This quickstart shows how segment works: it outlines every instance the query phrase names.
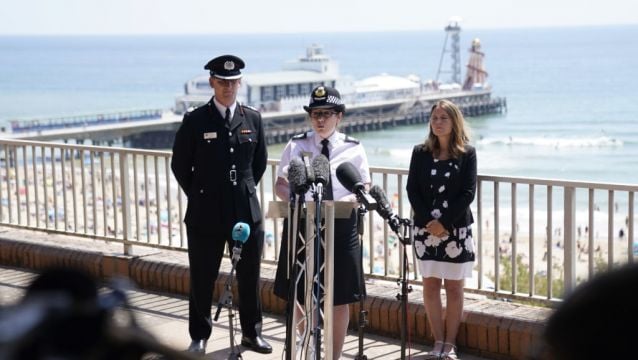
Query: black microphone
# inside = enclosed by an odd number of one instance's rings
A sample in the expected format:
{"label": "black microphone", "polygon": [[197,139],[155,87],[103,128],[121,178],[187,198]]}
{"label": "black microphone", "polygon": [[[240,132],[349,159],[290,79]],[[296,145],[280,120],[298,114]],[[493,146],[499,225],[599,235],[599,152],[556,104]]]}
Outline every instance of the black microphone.
{"label": "black microphone", "polygon": [[384,191],[377,184],[371,187],[369,192],[372,197],[376,200],[378,205],[376,210],[382,218],[388,222],[388,224],[393,231],[398,234],[399,232],[399,228],[401,223],[401,219],[398,215],[394,213]]}
{"label": "black microphone", "polygon": [[312,163],[312,167],[314,172],[315,178],[315,182],[316,184],[320,183],[326,186],[330,180],[330,165],[329,161],[323,154],[319,154],[313,159]]}
{"label": "black microphone", "polygon": [[365,188],[360,175],[356,167],[351,162],[344,162],[337,167],[336,174],[339,181],[347,190],[357,195],[358,201],[364,205],[367,210],[375,210],[377,207],[377,203],[370,195],[366,193]]}
{"label": "black microphone", "polygon": [[310,156],[310,154],[305,154],[307,155],[302,154],[302,160],[304,165],[306,178],[306,182],[309,186],[314,183],[315,183],[315,172],[311,163]]}
{"label": "black microphone", "polygon": [[288,180],[290,187],[291,191],[296,194],[303,195],[308,191],[309,187],[307,183],[306,170],[303,162],[300,158],[296,157],[291,159],[289,164],[288,171]]}
{"label": "black microphone", "polygon": [[312,165],[315,176],[315,182],[317,194],[323,194],[323,193],[331,179],[330,174],[330,167],[329,160],[322,154],[318,154],[313,160]]}

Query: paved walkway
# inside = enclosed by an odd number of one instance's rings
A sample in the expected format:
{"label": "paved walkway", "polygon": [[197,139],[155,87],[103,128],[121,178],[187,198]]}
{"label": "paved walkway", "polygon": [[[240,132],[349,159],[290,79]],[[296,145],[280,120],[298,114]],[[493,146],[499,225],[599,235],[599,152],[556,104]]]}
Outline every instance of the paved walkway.
{"label": "paved walkway", "polygon": [[[190,341],[187,334],[188,302],[186,298],[177,296],[136,290],[128,292],[128,299],[135,316],[140,326],[153,334],[160,342],[176,349],[185,349]],[[38,274],[27,270],[0,266],[0,307],[15,304],[19,301],[25,289]],[[247,360],[258,360],[283,359],[283,344],[285,333],[284,318],[265,313],[263,333],[266,340],[273,346],[274,350],[272,354],[264,355],[249,351],[245,348],[241,348],[243,358]],[[400,340],[371,335],[367,335],[364,342],[364,354],[370,359],[400,359]],[[226,359],[228,355],[229,342],[228,317],[223,313],[219,322],[214,324],[213,336],[208,345],[207,359]],[[355,332],[350,332],[346,339],[343,359],[354,359],[358,349],[358,339]],[[424,359],[425,352],[430,349],[420,345],[413,345],[409,351],[411,359]],[[461,354],[463,360],[481,360],[479,357]],[[237,342],[241,338],[236,331]]]}

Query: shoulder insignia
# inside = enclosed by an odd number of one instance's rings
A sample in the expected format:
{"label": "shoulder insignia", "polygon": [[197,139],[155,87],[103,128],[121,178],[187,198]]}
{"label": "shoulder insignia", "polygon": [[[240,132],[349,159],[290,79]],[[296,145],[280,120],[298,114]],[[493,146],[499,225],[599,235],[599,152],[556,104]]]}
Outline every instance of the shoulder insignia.
{"label": "shoulder insignia", "polygon": [[307,132],[303,132],[305,133],[298,134],[292,137],[292,140],[302,140],[307,138],[308,134]]}
{"label": "shoulder insignia", "polygon": [[358,144],[361,142],[358,139],[351,137],[347,135],[346,136],[344,141],[346,142]]}
{"label": "shoulder insignia", "polygon": [[243,108],[252,110],[256,112],[260,112],[255,108],[253,107],[242,103],[241,105]]}

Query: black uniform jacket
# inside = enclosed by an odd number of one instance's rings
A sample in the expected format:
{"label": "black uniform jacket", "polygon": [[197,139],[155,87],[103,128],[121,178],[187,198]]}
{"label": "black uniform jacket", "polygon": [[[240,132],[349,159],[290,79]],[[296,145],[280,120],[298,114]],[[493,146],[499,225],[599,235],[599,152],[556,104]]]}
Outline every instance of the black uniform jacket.
{"label": "black uniform jacket", "polygon": [[231,224],[242,221],[254,224],[261,222],[262,214],[255,187],[262,177],[267,165],[267,151],[260,113],[254,109],[238,104],[229,127],[211,100],[209,103],[186,114],[175,138],[171,163],[172,170],[179,184],[188,197],[188,205],[184,221],[187,225],[204,229]]}
{"label": "black uniform jacket", "polygon": [[[452,177],[448,187],[449,201],[449,206],[439,219],[442,225],[451,233],[452,229],[472,224],[474,220],[469,206],[475,197],[477,177],[477,167],[476,152],[473,146],[465,145],[465,151],[458,160],[459,172],[457,176]],[[414,225],[422,228],[433,219],[431,214],[433,201],[432,192],[430,185],[431,178],[430,173],[433,166],[433,157],[431,152],[427,151],[424,145],[416,145],[413,150],[406,187],[409,200],[414,211]]]}

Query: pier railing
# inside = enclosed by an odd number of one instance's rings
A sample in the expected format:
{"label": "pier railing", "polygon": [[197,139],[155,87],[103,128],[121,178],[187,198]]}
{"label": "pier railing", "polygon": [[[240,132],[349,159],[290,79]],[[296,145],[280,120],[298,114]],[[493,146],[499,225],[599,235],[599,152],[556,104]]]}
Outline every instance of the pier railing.
{"label": "pier railing", "polygon": [[[634,206],[638,185],[600,183],[479,175],[476,201],[472,205],[476,222],[473,228],[477,258],[473,280],[466,283],[466,290],[497,297],[533,300],[547,303],[560,299],[565,292],[597,273],[626,262],[633,262],[638,246],[634,244],[636,224]],[[186,250],[186,230],[182,221],[186,208],[186,198],[170,172],[170,152],[15,140],[0,140],[0,225],[47,231],[123,243],[123,253],[131,254],[136,246]],[[364,270],[368,277],[396,280],[399,275],[399,257],[402,245],[377,214],[368,214],[364,236]],[[411,212],[405,189],[407,169],[371,167],[373,182],[385,189],[399,217],[409,217]],[[266,236],[264,250],[264,261],[276,261],[281,240],[281,222],[265,218]],[[267,171],[259,185],[259,194],[262,207],[275,198],[273,191],[278,161],[269,159]],[[416,281],[420,279],[412,245],[407,247],[411,259],[409,279]]]}
{"label": "pier railing", "polygon": [[37,132],[69,128],[78,128],[90,126],[139,121],[154,119],[159,119],[162,114],[162,109],[146,109],[144,110],[138,110],[121,112],[98,114],[84,115],[28,120],[11,121],[11,129],[13,133],[18,133]]}

